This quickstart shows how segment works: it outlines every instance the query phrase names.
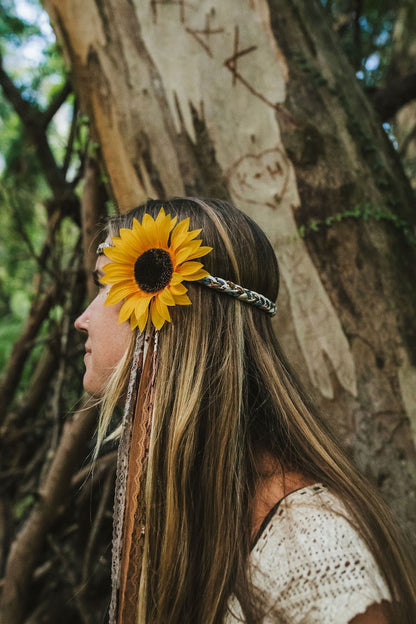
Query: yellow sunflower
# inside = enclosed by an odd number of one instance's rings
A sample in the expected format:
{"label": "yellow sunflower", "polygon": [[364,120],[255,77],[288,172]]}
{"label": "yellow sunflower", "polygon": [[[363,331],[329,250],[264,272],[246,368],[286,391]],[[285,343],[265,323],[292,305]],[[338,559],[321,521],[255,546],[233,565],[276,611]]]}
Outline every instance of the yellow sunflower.
{"label": "yellow sunflower", "polygon": [[201,245],[202,240],[194,240],[202,229],[189,231],[189,217],[176,224],[177,218],[172,218],[161,208],[157,218],[153,219],[149,214],[145,214],[141,224],[134,218],[132,229],[121,228],[118,237],[111,238],[114,246],[103,249],[104,253],[112,261],[103,266],[104,275],[100,281],[112,285],[106,301],[106,305],[113,305],[125,299],[119,314],[119,324],[129,319],[132,329],[138,326],[142,332],[145,328],[150,310],[151,320],[156,329],[160,329],[166,321],[171,321],[168,306],[191,304],[183,281],[196,281],[208,275],[207,271],[203,270],[203,264],[192,260],[208,254],[213,248]]}

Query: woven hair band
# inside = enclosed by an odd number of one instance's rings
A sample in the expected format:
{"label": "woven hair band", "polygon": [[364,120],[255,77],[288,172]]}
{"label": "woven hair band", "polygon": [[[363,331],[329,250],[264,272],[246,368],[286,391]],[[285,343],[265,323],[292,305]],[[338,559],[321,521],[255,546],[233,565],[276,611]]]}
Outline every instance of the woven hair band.
{"label": "woven hair band", "polygon": [[[269,299],[263,295],[251,290],[245,288],[228,280],[210,275],[206,276],[196,282],[222,293],[228,295],[252,305],[256,306],[267,313],[271,316],[275,315],[277,310],[276,305]],[[105,248],[111,247],[110,243],[104,242],[98,246],[97,251],[98,255],[102,254]]]}
{"label": "woven hair band", "polygon": [[[255,306],[268,313],[269,315],[274,316],[277,310],[276,305],[269,299],[263,295],[251,290],[245,288],[228,280],[210,275],[196,281],[205,286]],[[112,246],[107,242],[102,242],[97,249],[97,254],[102,254],[104,249]]]}
{"label": "woven hair band", "polygon": [[269,299],[263,295],[251,290],[245,288],[239,285],[227,280],[210,275],[197,281],[199,283],[223,293],[255,306],[266,312],[272,316],[276,315],[276,305]]}

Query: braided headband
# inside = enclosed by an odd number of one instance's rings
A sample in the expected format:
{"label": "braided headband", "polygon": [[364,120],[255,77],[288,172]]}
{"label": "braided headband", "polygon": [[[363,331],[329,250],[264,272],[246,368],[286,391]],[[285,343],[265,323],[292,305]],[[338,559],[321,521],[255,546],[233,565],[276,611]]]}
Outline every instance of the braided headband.
{"label": "braided headband", "polygon": [[171,322],[169,307],[177,305],[191,305],[184,282],[194,281],[257,307],[272,316],[276,314],[276,305],[264,296],[225,279],[213,276],[203,269],[203,264],[196,260],[213,251],[211,247],[201,246],[202,240],[195,240],[201,229],[189,231],[189,217],[177,223],[177,218],[166,215],[162,207],[156,219],[145,213],[141,224],[134,218],[132,229],[121,228],[118,236],[112,238],[112,244],[104,242],[97,247],[97,254],[105,254],[112,262],[103,266],[104,276],[99,280],[105,284],[111,284],[111,288],[104,305],[111,305],[124,301],[119,314],[119,324],[129,319],[133,330],[136,326],[143,332],[150,314],[151,322],[158,331],[166,321]]}
{"label": "braided headband", "polygon": [[245,288],[228,280],[227,280],[209,275],[208,276],[197,281],[199,283],[223,293],[255,306],[273,316],[276,314],[276,305],[269,299],[263,295],[251,290]]}

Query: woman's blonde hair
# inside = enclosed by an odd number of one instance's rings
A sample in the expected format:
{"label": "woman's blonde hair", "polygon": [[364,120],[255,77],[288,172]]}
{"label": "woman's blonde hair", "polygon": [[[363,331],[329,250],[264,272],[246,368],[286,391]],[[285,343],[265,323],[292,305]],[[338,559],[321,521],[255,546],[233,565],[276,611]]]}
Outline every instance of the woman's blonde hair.
{"label": "woman's blonde hair", "polygon": [[[268,315],[260,310],[197,284],[188,283],[192,306],[179,306],[171,309],[172,322],[162,328],[159,341],[159,365],[156,383],[146,489],[146,533],[139,602],[138,622],[157,624],[192,622],[211,624],[222,623],[230,594],[238,595],[247,623],[261,621],[262,605],[250,583],[248,565],[253,500],[259,478],[257,461],[260,453],[269,453],[282,471],[295,470],[312,479],[323,483],[340,496],[350,512],[359,531],[373,553],[389,586],[398,622],[416,623],[416,595],[413,573],[386,507],[348,460],[310,405],[281,352]],[[181,219],[189,216],[191,228],[202,228],[203,244],[214,248],[204,259],[204,266],[210,273],[256,291],[275,301],[278,292],[279,274],[274,252],[265,235],[253,221],[234,207],[222,201],[179,198],[168,201],[151,200],[127,214],[111,220],[108,231],[113,237],[121,227],[131,227],[133,218],[141,220],[145,211],[155,217],[163,205],[166,213]],[[99,435],[104,436],[113,410],[128,382],[135,335],[133,331],[132,345],[115,373],[106,393]]]}

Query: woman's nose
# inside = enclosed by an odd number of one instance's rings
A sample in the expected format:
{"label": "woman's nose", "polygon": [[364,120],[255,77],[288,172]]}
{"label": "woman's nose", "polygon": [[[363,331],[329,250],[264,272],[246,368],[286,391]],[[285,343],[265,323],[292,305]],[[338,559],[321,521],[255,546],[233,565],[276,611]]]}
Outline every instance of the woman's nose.
{"label": "woman's nose", "polygon": [[75,320],[74,325],[76,329],[77,330],[81,332],[88,332],[88,325],[89,321],[87,311],[88,313],[88,308],[86,308],[82,314]]}

